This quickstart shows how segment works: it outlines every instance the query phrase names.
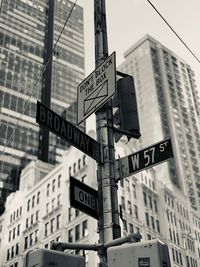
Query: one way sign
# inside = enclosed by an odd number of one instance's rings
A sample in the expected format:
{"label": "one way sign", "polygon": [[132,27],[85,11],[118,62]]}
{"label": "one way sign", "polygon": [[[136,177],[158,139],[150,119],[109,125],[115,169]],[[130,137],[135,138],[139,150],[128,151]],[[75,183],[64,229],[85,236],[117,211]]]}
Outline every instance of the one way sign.
{"label": "one way sign", "polygon": [[173,157],[173,152],[172,148],[171,139],[166,139],[159,143],[157,143],[143,150],[137,152],[131,155],[121,158],[118,161],[117,159],[116,170],[118,174],[118,177],[123,178],[131,175],[140,171],[148,168],[158,164],[164,161],[168,160]]}

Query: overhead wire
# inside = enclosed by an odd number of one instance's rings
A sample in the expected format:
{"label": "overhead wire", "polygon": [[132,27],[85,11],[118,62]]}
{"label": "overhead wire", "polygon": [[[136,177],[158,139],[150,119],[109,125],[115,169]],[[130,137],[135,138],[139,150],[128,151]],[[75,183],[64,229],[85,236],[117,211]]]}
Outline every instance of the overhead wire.
{"label": "overhead wire", "polygon": [[67,24],[71,16],[72,12],[75,7],[77,3],[77,0],[73,3],[73,4],[72,8],[71,8],[69,13],[63,26],[53,47],[50,55],[47,61],[47,62],[43,68],[35,85],[30,96],[29,97],[22,112],[18,118],[14,126],[13,126],[14,128],[12,132],[12,133],[1,151],[1,155],[3,155],[4,157],[5,150],[8,145],[13,137],[16,130],[19,125],[19,123],[27,108],[31,99],[33,96],[37,88],[39,83],[41,80],[52,57],[56,47],[60,39]]}
{"label": "overhead wire", "polygon": [[163,16],[153,4],[150,0],[147,0],[148,2],[156,12],[166,24],[176,36],[186,48],[198,62],[199,64],[200,62],[200,60],[191,49],[180,36],[167,21]]}

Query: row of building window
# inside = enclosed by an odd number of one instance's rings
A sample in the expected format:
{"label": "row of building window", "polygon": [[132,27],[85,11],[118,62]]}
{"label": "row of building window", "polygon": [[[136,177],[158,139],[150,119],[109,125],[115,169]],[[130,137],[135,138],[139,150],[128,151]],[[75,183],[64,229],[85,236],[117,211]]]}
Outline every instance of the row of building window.
{"label": "row of building window", "polygon": [[173,231],[170,227],[169,230],[170,240],[178,245],[180,245],[180,242],[178,233],[175,232],[173,228]]}
{"label": "row of building window", "polygon": [[[86,220],[82,222],[82,225],[80,224],[77,225],[73,228],[69,230],[68,231],[68,242],[72,242],[80,240],[82,238],[87,236],[88,234],[88,224],[87,220]],[[81,227],[82,229],[82,235],[81,232]]]}
{"label": "row of building window", "polygon": [[147,194],[147,193],[143,191],[143,198],[145,206],[151,209],[152,211],[153,209],[156,213],[158,212],[157,201],[154,199],[151,198],[153,197]]}
{"label": "row of building window", "polygon": [[[52,193],[55,192],[56,188],[56,179],[53,179],[52,184],[48,183],[47,185],[46,194],[47,197],[50,196],[50,188],[51,186],[51,191]],[[57,179],[57,188],[60,188],[61,186],[61,175],[59,175]]]}
{"label": "row of building window", "polygon": [[51,234],[60,229],[61,225],[61,214],[58,214],[57,216],[53,218],[48,222],[45,223],[45,227],[44,236],[46,237],[50,234]]}
{"label": "row of building window", "polygon": [[27,212],[30,211],[31,208],[34,208],[37,203],[37,206],[40,202],[40,192],[41,191],[37,192],[37,198],[35,194],[34,196],[33,194],[32,199],[28,199],[27,204]]}
{"label": "row of building window", "polygon": [[19,243],[15,243],[17,244],[13,246],[7,250],[7,261],[11,260],[12,259],[19,254]]}
{"label": "row of building window", "polygon": [[187,267],[198,267],[197,260],[191,257],[187,256],[186,257],[186,261]]}
{"label": "row of building window", "polygon": [[35,217],[33,212],[33,215],[32,213],[30,217],[26,218],[26,229],[31,226],[35,223],[37,223],[39,218],[39,211],[38,209],[35,213]]}
{"label": "row of building window", "polygon": [[[77,173],[77,171],[81,169],[82,167],[86,166],[86,156],[84,155],[82,159],[82,160],[79,158],[77,164],[76,161],[73,165],[73,173],[72,172],[72,166],[69,166],[69,176],[71,176],[73,174]],[[82,165],[81,166],[81,161],[82,161]],[[78,169],[77,167],[78,165]]]}
{"label": "row of building window", "polygon": [[25,236],[24,241],[24,250],[28,249],[29,248],[35,244],[39,243],[38,242],[38,235],[39,231],[37,228],[35,231],[30,233],[29,235]]}
{"label": "row of building window", "polygon": [[146,212],[145,213],[145,218],[147,226],[153,228],[151,229],[158,231],[156,232],[160,232],[160,224],[158,219],[154,219],[154,217],[150,215]]}
{"label": "row of building window", "polygon": [[13,228],[13,229],[9,231],[8,242],[11,242],[9,241],[16,239],[14,238],[20,235],[20,223],[18,226]]}
{"label": "row of building window", "polygon": [[137,205],[134,204],[133,206],[131,203],[132,202],[128,200],[127,203],[127,209],[126,208],[125,203],[125,199],[122,195],[121,200],[121,206],[122,210],[126,211],[126,209],[128,214],[133,215],[134,215],[135,218],[138,219],[138,209]]}
{"label": "row of building window", "polygon": [[10,215],[10,223],[11,223],[18,219],[22,214],[22,208],[20,205],[20,208],[19,208]]}
{"label": "row of building window", "polygon": [[56,208],[60,207],[61,203],[61,194],[58,194],[57,196],[57,200],[56,198],[52,198],[51,203],[51,210],[50,207],[50,202],[47,202],[46,205],[46,214],[47,214],[52,211]]}
{"label": "row of building window", "polygon": [[182,267],[183,265],[182,255],[181,252],[177,251],[176,249],[172,248],[172,253],[173,261],[178,264],[180,264]]}

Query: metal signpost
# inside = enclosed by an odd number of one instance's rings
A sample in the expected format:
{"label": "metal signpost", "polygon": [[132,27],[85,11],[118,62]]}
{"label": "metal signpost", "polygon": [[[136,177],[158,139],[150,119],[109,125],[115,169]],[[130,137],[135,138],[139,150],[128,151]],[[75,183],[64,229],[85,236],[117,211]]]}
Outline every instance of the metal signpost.
{"label": "metal signpost", "polygon": [[[98,220],[99,241],[100,247],[98,251],[101,267],[107,267],[107,258],[105,244],[113,244],[118,243],[122,244],[121,233],[119,219],[119,212],[117,190],[117,180],[131,175],[132,174],[160,163],[173,157],[171,139],[167,139],[131,155],[115,160],[115,154],[113,134],[113,121],[112,104],[110,99],[116,92],[116,57],[115,52],[108,56],[108,51],[106,21],[105,0],[94,0],[95,38],[95,60],[96,68],[78,87],[78,115],[77,123],[79,124],[95,111],[96,113],[97,142],[86,134],[38,101],[37,104],[37,114],[36,121],[41,125],[45,126],[51,131],[80,150],[97,161],[97,173],[98,191],[84,184],[70,176],[70,205],[88,214]],[[84,245],[79,244],[73,245],[73,248],[84,247]],[[94,244],[91,249],[98,250]]]}
{"label": "metal signpost", "polygon": [[89,116],[107,102],[109,98],[113,96],[116,92],[116,56],[114,51],[102,64],[98,67],[84,80],[78,85],[77,98],[78,102],[77,119],[77,124],[79,124],[85,120]]}
{"label": "metal signpost", "polygon": [[91,157],[96,160],[100,160],[100,146],[98,142],[97,142],[92,138],[80,130],[72,124],[64,119],[53,111],[48,108],[42,104],[38,101],[37,102],[37,109],[36,122],[47,127],[51,131],[80,150]]}
{"label": "metal signpost", "polygon": [[70,204],[71,206],[80,210],[97,219],[99,218],[98,211],[98,191],[92,188],[76,179],[72,177],[70,177]]}
{"label": "metal signpost", "polygon": [[117,169],[118,177],[123,178],[135,173],[161,163],[162,162],[168,160],[173,157],[173,153],[172,148],[171,139],[167,139],[162,141],[135,153],[131,155],[121,158],[118,160],[116,165]]}

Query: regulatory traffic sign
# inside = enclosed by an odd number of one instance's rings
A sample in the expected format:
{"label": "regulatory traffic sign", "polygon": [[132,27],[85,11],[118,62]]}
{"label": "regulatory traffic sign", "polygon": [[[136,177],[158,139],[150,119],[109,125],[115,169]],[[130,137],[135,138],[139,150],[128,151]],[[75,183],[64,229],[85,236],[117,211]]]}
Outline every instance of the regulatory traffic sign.
{"label": "regulatory traffic sign", "polygon": [[81,182],[73,177],[70,177],[70,204],[71,206],[80,210],[97,219],[99,218],[98,211],[98,191]]}
{"label": "regulatory traffic sign", "polygon": [[99,161],[100,157],[100,147],[99,143],[89,136],[80,130],[72,124],[64,119],[53,111],[48,108],[38,101],[37,102],[37,109],[36,122],[47,127],[54,133],[77,148],[91,157],[96,160]]}
{"label": "regulatory traffic sign", "polygon": [[117,160],[116,169],[117,173],[118,171],[118,176],[122,178],[126,177],[130,175],[158,164],[164,161],[168,160],[173,157],[173,152],[172,148],[171,139],[167,139],[162,141],[135,153],[131,155],[121,158]]}
{"label": "regulatory traffic sign", "polygon": [[95,111],[101,107],[102,105],[106,103],[109,98],[113,96],[116,92],[116,56],[114,51],[101,65],[97,68],[85,79],[78,85],[77,95],[78,103],[77,120],[77,124],[80,124],[82,122]]}

